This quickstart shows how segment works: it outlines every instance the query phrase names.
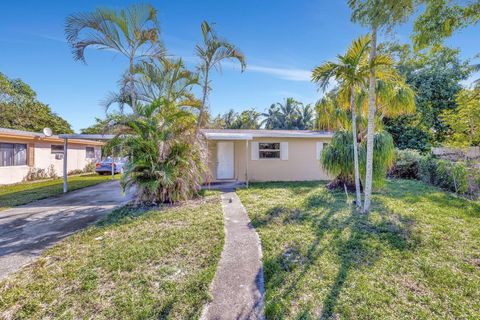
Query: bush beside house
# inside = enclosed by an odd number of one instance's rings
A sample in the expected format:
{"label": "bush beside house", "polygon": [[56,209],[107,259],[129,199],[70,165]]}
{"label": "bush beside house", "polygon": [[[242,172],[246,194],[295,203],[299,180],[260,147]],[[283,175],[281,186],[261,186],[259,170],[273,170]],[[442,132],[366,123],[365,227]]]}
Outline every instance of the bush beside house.
{"label": "bush beside house", "polygon": [[396,150],[395,164],[389,172],[389,176],[394,178],[411,179],[420,180],[443,189],[448,190],[467,197],[476,198],[480,197],[480,168],[472,162],[468,161],[459,161],[455,162],[438,158],[430,154],[426,155],[422,155],[418,151],[406,149],[407,150]]}

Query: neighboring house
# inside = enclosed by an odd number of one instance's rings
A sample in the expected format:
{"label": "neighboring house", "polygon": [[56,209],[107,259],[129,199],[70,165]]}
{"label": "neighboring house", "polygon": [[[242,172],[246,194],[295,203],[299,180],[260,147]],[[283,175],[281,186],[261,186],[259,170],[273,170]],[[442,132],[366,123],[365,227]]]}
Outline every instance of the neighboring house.
{"label": "neighboring house", "polygon": [[[56,136],[48,137],[41,133],[30,132],[10,129],[0,128],[0,184],[8,184],[20,182],[24,180],[30,171],[40,169],[47,171],[52,171],[60,177],[63,173],[63,146],[64,140]],[[102,142],[76,139],[68,139],[67,162],[67,172],[74,170],[82,170],[90,163],[100,159]]]}
{"label": "neighboring house", "polygon": [[292,181],[315,180],[325,180],[330,178],[320,164],[320,156],[324,146],[331,141],[333,134],[328,132],[301,130],[252,130],[204,129],[203,132],[207,139],[209,155],[208,165],[210,173],[209,180],[213,182],[230,180],[242,182],[251,181]]}

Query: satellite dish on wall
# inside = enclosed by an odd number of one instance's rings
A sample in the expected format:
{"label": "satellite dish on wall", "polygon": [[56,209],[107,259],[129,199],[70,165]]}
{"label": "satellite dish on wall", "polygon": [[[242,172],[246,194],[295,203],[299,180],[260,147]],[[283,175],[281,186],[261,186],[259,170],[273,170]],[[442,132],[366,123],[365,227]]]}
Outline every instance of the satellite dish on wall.
{"label": "satellite dish on wall", "polygon": [[53,134],[52,129],[51,129],[47,127],[48,128],[44,128],[43,130],[43,134],[47,137],[51,137]]}

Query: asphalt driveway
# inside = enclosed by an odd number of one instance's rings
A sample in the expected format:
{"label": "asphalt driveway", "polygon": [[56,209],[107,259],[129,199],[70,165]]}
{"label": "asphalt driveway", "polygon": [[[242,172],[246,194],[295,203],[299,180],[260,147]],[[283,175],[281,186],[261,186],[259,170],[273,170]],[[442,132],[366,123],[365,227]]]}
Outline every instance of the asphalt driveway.
{"label": "asphalt driveway", "polygon": [[123,196],[118,181],[112,181],[70,192],[64,195],[37,201],[26,205],[13,208],[0,212],[0,279],[34,260],[44,250],[64,238],[96,221],[110,212],[116,207],[125,203],[129,200],[129,196]]}

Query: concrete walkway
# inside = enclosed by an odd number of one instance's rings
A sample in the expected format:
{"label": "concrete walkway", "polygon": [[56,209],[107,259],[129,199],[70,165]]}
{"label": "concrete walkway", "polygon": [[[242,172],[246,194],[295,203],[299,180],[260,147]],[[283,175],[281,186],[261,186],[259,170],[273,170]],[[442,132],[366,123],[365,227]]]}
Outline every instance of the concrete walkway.
{"label": "concrete walkway", "polygon": [[224,215],[226,239],[220,262],[213,282],[212,289],[213,300],[205,308],[201,318],[210,320],[219,319],[225,320],[234,319],[263,319],[263,308],[264,288],[263,271],[261,259],[261,248],[258,235],[251,224],[246,211],[235,192],[222,193],[222,203]]}
{"label": "concrete walkway", "polygon": [[0,279],[34,260],[44,250],[64,238],[94,222],[116,207],[125,203],[130,198],[123,196],[118,181],[108,182],[74,191],[63,195],[34,202],[26,205],[13,208],[0,212]]}

